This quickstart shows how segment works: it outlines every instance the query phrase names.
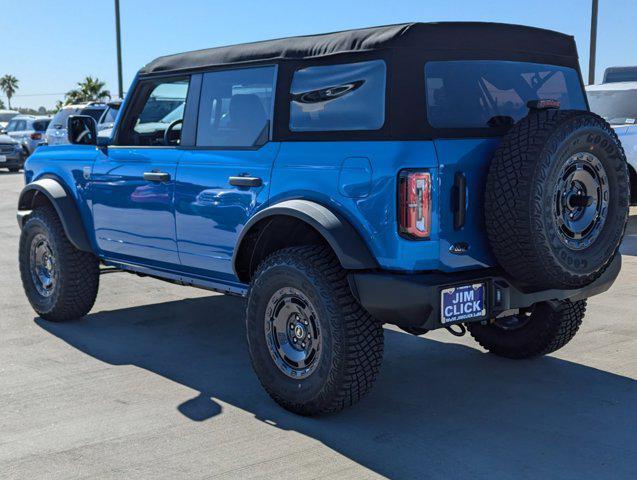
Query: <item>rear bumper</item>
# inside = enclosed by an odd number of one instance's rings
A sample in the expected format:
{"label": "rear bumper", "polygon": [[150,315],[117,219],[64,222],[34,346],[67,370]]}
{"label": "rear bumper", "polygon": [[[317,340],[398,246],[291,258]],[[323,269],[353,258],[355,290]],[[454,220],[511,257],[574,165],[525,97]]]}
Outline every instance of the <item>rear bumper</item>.
{"label": "rear bumper", "polygon": [[565,290],[553,289],[538,291],[526,291],[516,286],[498,269],[484,269],[450,274],[438,272],[418,274],[399,274],[379,272],[351,273],[348,278],[353,294],[367,311],[379,321],[400,326],[430,330],[443,327],[440,321],[440,293],[443,288],[482,282],[486,284],[487,317],[493,318],[512,310],[529,307],[538,302],[570,299],[574,301],[584,299],[604,292],[609,289],[617,277],[621,268],[621,255],[617,254],[607,269],[595,282],[582,288]]}

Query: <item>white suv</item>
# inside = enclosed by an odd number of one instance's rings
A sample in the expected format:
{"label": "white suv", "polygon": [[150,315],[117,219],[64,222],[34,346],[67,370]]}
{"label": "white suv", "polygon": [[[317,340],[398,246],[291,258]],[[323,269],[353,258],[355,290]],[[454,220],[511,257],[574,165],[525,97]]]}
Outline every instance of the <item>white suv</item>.
{"label": "white suv", "polygon": [[618,82],[589,85],[586,90],[591,110],[604,118],[612,125],[620,139],[628,161],[631,185],[631,205],[637,205],[637,81]]}

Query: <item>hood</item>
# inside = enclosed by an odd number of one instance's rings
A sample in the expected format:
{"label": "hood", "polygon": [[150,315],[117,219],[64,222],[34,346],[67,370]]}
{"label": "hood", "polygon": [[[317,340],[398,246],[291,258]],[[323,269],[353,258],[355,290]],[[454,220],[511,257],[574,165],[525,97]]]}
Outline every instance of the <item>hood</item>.
{"label": "hood", "polygon": [[9,136],[5,134],[0,134],[0,144],[16,144],[19,143]]}

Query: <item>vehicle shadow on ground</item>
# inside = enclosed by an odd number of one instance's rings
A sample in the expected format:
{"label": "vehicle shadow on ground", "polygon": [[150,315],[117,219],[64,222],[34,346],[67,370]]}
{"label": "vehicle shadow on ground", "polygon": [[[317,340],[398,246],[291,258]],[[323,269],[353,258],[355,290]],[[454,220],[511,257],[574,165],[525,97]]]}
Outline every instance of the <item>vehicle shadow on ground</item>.
{"label": "vehicle shadow on ground", "polygon": [[300,418],[281,409],[266,396],[251,369],[245,342],[242,299],[213,296],[96,313],[79,322],[56,324],[36,319],[38,325],[85,353],[113,365],[135,365],[196,390],[200,395],[176,407],[181,413],[194,421],[204,421],[222,412],[218,400],[236,406],[281,429],[296,431],[315,439],[370,470],[392,478],[630,478],[637,469],[634,435],[637,430],[637,382],[628,378],[550,357],[529,361],[506,361],[466,346],[443,343],[386,329],[386,352],[382,372],[373,392],[364,401],[340,414],[319,418]]}

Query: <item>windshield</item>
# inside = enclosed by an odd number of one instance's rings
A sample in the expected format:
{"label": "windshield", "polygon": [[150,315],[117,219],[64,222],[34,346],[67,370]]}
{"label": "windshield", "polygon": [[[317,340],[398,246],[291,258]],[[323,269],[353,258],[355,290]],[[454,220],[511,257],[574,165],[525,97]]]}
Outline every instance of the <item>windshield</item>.
{"label": "windshield", "polygon": [[176,108],[160,120],[160,123],[170,123],[176,120],[182,119],[184,113],[185,103],[182,103],[181,105]]}
{"label": "windshield", "polygon": [[588,91],[587,93],[591,110],[601,116],[613,125],[634,124],[637,118],[637,89],[631,90],[604,90]]}
{"label": "windshield", "polygon": [[586,109],[586,103],[577,71],[571,68],[525,62],[493,61],[440,61],[428,62],[425,67],[428,121],[434,128],[485,128],[511,124],[526,116],[528,112],[527,102],[531,100],[548,99],[559,101],[561,109]]}

